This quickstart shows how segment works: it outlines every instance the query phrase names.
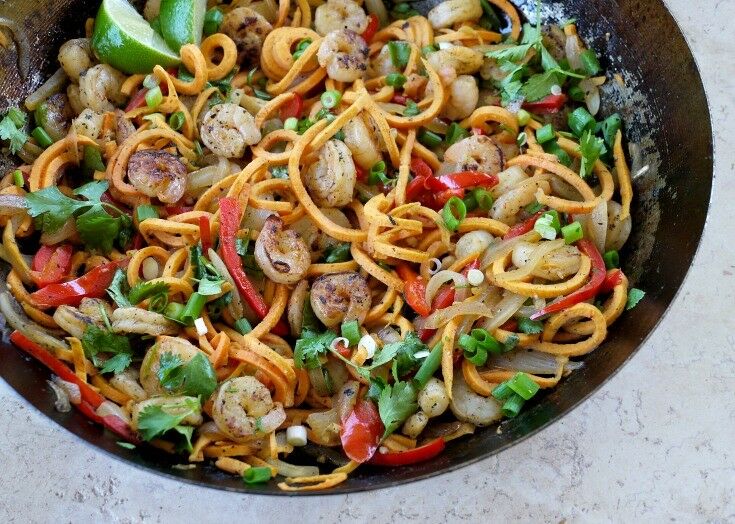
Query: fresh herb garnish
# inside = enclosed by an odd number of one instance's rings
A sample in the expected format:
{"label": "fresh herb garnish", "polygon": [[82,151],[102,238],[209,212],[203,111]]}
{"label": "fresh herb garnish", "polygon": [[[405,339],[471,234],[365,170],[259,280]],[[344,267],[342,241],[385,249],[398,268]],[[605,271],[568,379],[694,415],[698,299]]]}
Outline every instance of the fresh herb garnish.
{"label": "fresh herb garnish", "polygon": [[[87,247],[108,253],[112,250],[115,240],[124,249],[123,240],[126,244],[132,229],[132,218],[109,202],[102,202],[101,198],[110,185],[105,181],[93,181],[76,189],[73,194],[86,198],[86,200],[77,200],[64,195],[55,185],[26,195],[28,213],[39,221],[41,229],[47,233],[53,233],[59,230],[70,218],[74,217],[80,237]],[[107,209],[114,211],[118,216],[111,215]]]}
{"label": "fresh herb garnish", "polygon": [[631,288],[628,292],[628,296],[626,306],[626,310],[630,310],[637,306],[637,304],[645,297],[645,292],[637,288]]}
{"label": "fresh herb garnish", "polygon": [[23,130],[27,121],[27,117],[26,113],[16,107],[10,107],[0,123],[0,138],[10,141],[9,147],[11,154],[15,154],[20,151],[29,137]]}
{"label": "fresh herb garnish", "polygon": [[201,408],[199,399],[192,397],[185,397],[160,404],[146,406],[138,416],[138,432],[144,440],[149,441],[170,431],[174,430],[185,437],[189,446],[193,428],[189,426],[181,426],[182,422],[188,417],[199,415]]}
{"label": "fresh herb garnish", "polygon": [[216,388],[217,384],[217,378],[210,362],[202,353],[198,353],[185,364],[180,357],[169,352],[161,354],[159,369],[157,373],[161,386],[171,394],[182,394],[190,396],[200,396],[205,399],[209,397]]}
{"label": "fresh herb garnish", "polygon": [[[133,353],[129,339],[125,336],[116,334],[109,330],[100,328],[95,324],[90,324],[86,328],[82,337],[81,342],[85,354],[102,373],[113,373],[117,374],[123,371],[131,364]],[[104,362],[99,358],[99,354],[108,354],[113,356]]]}

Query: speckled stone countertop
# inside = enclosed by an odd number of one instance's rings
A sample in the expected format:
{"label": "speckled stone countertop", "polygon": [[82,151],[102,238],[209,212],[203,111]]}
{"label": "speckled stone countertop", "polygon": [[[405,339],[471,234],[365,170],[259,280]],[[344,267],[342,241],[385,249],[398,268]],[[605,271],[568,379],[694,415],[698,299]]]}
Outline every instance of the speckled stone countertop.
{"label": "speckled stone countertop", "polygon": [[0,522],[255,522],[298,521],[303,522],[511,522],[735,522],[735,322],[731,314],[735,299],[735,224],[731,205],[735,198],[735,61],[731,58],[735,47],[735,0],[666,0],[697,56],[711,105],[716,139],[716,172],[712,207],[702,246],[683,289],[661,325],[635,357],[606,386],[561,421],[512,448],[472,466],[436,478],[373,493],[303,499],[271,498],[230,494],[179,483],[128,466],[93,450],[31,409],[0,380]]}

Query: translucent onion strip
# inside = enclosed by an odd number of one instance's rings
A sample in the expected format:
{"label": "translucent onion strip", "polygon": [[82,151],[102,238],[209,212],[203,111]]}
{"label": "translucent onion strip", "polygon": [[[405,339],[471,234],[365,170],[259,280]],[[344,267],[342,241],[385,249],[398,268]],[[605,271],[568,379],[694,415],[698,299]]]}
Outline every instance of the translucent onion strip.
{"label": "translucent onion strip", "polygon": [[528,297],[508,292],[494,309],[494,313],[489,319],[484,322],[483,327],[491,332],[502,325],[512,317],[521,307]]}
{"label": "translucent onion strip", "polygon": [[539,243],[532,253],[526,264],[517,269],[495,275],[494,278],[498,281],[516,281],[531,276],[533,272],[541,263],[544,256],[565,245],[564,239],[559,239],[551,241]]}
{"label": "translucent onion strip", "polygon": [[461,287],[469,285],[466,279],[461,273],[447,270],[442,270],[432,276],[426,287],[426,300],[427,304],[431,304],[434,297],[442,285],[450,281],[454,281],[455,285]]}

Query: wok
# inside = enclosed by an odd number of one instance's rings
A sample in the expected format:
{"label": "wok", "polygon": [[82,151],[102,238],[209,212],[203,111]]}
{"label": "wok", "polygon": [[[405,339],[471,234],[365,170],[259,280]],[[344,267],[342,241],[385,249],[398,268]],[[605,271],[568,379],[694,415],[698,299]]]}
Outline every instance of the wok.
{"label": "wok", "polygon": [[[493,427],[477,431],[474,435],[450,442],[443,454],[430,462],[396,469],[359,468],[347,482],[325,493],[342,493],[387,487],[435,475],[478,461],[520,441],[561,418],[610,378],[641,346],[660,321],[675,296],[695,255],[707,214],[713,169],[711,128],[706,97],[694,59],[680,31],[661,0],[569,0],[544,6],[543,16],[558,20],[576,18],[582,36],[602,57],[603,68],[612,73],[619,73],[625,85],[610,81],[603,100],[603,115],[617,110],[623,115],[627,140],[641,145],[641,164],[651,168],[635,179],[634,232],[623,253],[624,269],[636,286],[645,289],[648,295],[634,311],[626,312],[613,326],[605,343],[584,359],[584,365],[553,390],[535,400],[515,419],[505,422],[500,433]],[[82,35],[85,18],[93,16],[100,0],[7,0],[0,3],[0,17],[16,22],[16,30],[24,34],[29,45],[16,45],[0,52],[0,111],[21,101],[58,67],[56,60],[58,46],[67,39]],[[285,494],[272,483],[261,487],[246,487],[241,480],[207,465],[189,470],[171,469],[171,461],[158,452],[143,449],[130,451],[117,445],[115,436],[86,421],[78,412],[60,413],[54,410],[51,392],[47,386],[48,371],[6,342],[0,342],[0,374],[16,391],[41,412],[88,443],[124,461],[167,476],[215,488],[266,494]],[[30,61],[26,77],[18,70],[18,49]],[[533,13],[534,1],[517,2],[527,16]],[[416,6],[425,13],[433,0],[425,0]],[[7,168],[11,160],[0,158],[0,168]]]}

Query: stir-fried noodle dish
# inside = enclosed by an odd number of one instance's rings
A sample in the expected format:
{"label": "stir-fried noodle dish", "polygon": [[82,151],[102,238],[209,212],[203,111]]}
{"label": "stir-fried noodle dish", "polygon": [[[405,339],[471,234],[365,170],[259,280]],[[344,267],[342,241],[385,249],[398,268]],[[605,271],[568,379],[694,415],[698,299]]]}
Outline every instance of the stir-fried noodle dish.
{"label": "stir-fried noodle dish", "polygon": [[86,20],[86,37],[67,41],[58,51],[59,70],[19,106],[9,108],[0,121],[1,144],[19,159],[0,181],[0,256],[10,265],[0,302],[14,344],[52,370],[48,398],[61,411],[77,410],[112,433],[123,448],[151,447],[182,468],[212,464],[251,485],[274,480],[283,491],[320,490],[342,484],[357,467],[401,467],[436,458],[448,442],[531,410],[540,389],[553,388],[605,340],[610,325],[644,296],[622,274],[618,252],[630,236],[632,189],[618,114],[600,116],[600,86],[623,79],[603,72],[596,54],[579,38],[575,21],[546,25],[538,7],[525,24],[508,0],[447,0],[422,16],[410,4],[346,0],[149,0],[141,13],[124,0],[103,0],[95,19]]}

